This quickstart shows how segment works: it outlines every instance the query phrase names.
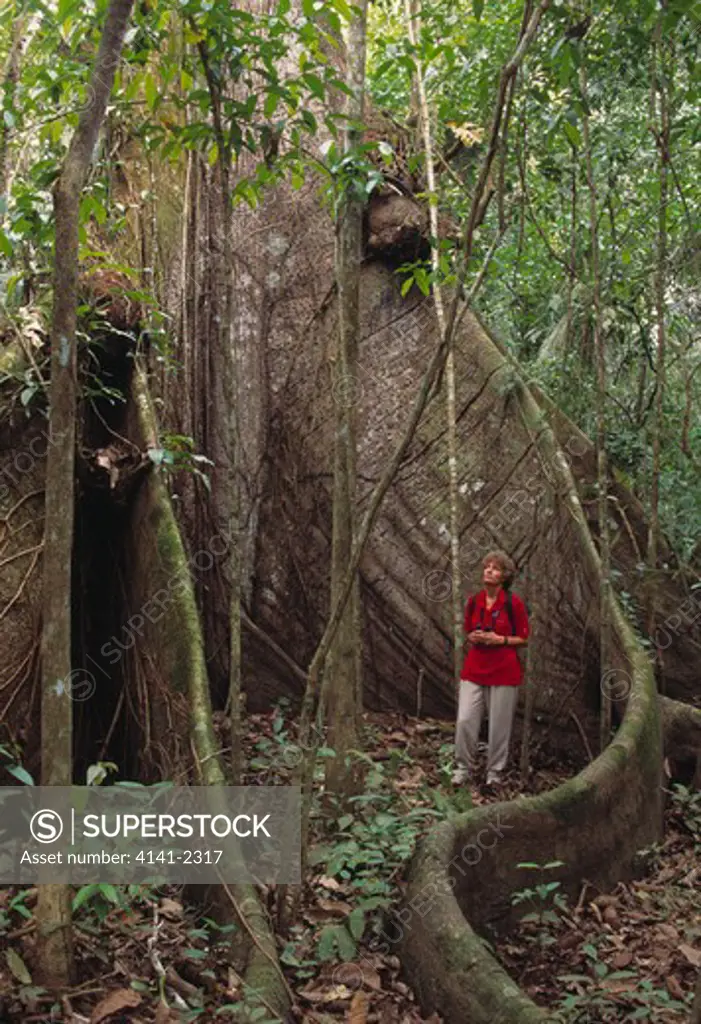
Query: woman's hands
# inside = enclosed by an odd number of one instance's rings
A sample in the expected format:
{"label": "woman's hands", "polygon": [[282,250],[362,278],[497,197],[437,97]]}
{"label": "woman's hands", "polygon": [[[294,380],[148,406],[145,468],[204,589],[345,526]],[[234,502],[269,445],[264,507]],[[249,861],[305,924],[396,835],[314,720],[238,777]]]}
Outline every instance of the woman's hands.
{"label": "woman's hands", "polygon": [[504,645],[504,637],[491,631],[487,632],[479,629],[469,632],[466,638],[470,643],[490,646],[497,645],[501,646]]}

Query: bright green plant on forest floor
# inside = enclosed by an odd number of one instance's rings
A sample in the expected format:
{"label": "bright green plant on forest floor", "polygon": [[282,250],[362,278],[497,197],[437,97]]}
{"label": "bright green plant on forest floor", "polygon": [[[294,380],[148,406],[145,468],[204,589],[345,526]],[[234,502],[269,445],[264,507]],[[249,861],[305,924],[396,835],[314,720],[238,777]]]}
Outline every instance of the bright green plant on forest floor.
{"label": "bright green plant on forest floor", "polygon": [[[300,982],[316,974],[320,962],[354,960],[361,942],[372,942],[384,928],[387,913],[397,897],[397,884],[417,842],[434,820],[469,809],[472,799],[468,788],[455,794],[431,787],[426,779],[408,791],[397,786],[404,772],[413,773],[422,767],[408,751],[394,748],[381,762],[360,751],[351,752],[351,758],[365,769],[363,792],[340,804],[332,794],[318,790],[313,815],[316,841],[309,854],[309,865],[323,881],[318,887],[318,897],[333,909],[329,896],[334,891],[343,898],[336,902],[340,913],[313,933],[303,925],[293,926],[291,938],[280,959],[292,969]],[[259,738],[249,767],[266,776],[284,776],[293,769],[300,752],[291,736],[288,721],[289,701],[281,700],[273,718],[272,737]],[[441,773],[441,780],[447,782],[449,771],[449,752],[447,744],[440,750],[446,771]],[[323,759],[335,756],[333,749],[320,747],[319,780],[323,777]]]}
{"label": "bright green plant on forest floor", "polygon": [[[549,945],[557,940],[545,931],[546,926],[560,924],[561,913],[567,909],[567,898],[559,892],[561,881],[552,881],[548,882],[543,880],[512,894],[511,903],[515,906],[528,901],[533,909],[521,918],[521,923],[535,923],[540,927],[535,939],[542,945]],[[524,862],[517,864],[518,868],[531,870],[539,872],[542,878],[544,872],[563,866],[564,862],[556,860],[542,865],[534,862]]]}

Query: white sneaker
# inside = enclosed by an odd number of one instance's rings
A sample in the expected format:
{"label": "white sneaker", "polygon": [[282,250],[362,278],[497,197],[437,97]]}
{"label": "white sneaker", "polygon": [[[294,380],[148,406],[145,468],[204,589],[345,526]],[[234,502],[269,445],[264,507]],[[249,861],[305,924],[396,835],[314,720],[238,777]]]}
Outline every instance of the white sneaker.
{"label": "white sneaker", "polygon": [[469,780],[470,776],[469,771],[463,767],[459,767],[453,772],[452,779],[452,784],[457,785],[463,784]]}
{"label": "white sneaker", "polygon": [[504,779],[503,775],[492,775],[488,776],[486,782],[488,786],[500,787],[504,783]]}

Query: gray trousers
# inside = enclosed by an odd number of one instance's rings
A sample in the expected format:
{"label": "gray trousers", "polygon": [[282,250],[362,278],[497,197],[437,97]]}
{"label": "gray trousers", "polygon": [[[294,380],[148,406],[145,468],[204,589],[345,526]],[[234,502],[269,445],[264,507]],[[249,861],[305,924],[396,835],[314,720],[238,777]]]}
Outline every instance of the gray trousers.
{"label": "gray trousers", "polygon": [[456,762],[474,775],[476,763],[477,746],[483,715],[486,709],[489,724],[487,767],[487,780],[497,777],[505,770],[508,759],[511,734],[520,686],[483,686],[462,679],[460,683],[455,742]]}

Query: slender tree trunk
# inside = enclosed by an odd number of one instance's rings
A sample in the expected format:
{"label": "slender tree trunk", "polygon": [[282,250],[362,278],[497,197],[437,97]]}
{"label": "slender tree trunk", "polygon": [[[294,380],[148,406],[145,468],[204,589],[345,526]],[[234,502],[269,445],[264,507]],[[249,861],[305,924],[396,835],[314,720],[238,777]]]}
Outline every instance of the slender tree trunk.
{"label": "slender tree trunk", "polygon": [[574,289],[576,278],[576,262],[578,225],[577,206],[577,188],[578,158],[576,146],[572,143],[571,191],[570,242],[569,266],[567,280],[567,303],[565,336],[563,348],[563,358],[570,353],[574,313]]}
{"label": "slender tree trunk", "polygon": [[654,285],[657,346],[655,399],[652,426],[652,469],[650,495],[650,509],[647,548],[647,560],[650,577],[650,586],[648,591],[647,626],[648,635],[653,635],[655,630],[655,574],[657,568],[660,536],[659,513],[659,485],[661,469],[661,439],[663,431],[666,366],[666,326],[665,293],[667,238],[668,171],[670,136],[667,89],[661,64],[661,23],[658,24],[653,45],[651,88],[651,111],[652,129],[656,135],[658,148],[659,201],[657,227],[655,280]]}
{"label": "slender tree trunk", "polygon": [[[528,782],[530,767],[532,729],[536,700],[544,674],[546,637],[542,629],[542,608],[544,604],[544,596],[538,583],[539,576],[530,577],[527,582],[528,586],[524,598],[529,608],[529,641],[526,653],[525,678],[525,696],[519,768],[522,782]],[[545,538],[547,527],[551,520],[549,515],[550,497],[546,495],[540,508],[538,502],[534,507],[532,534],[536,538],[534,564],[538,563],[538,551],[546,551]]]}
{"label": "slender tree trunk", "polygon": [[230,637],[228,709],[230,718],[231,766],[231,785],[239,785],[243,772],[242,719],[241,636],[241,565],[239,516],[240,502],[238,472],[239,453],[237,408],[238,400],[236,346],[232,335],[233,315],[233,251],[231,221],[232,202],[230,177],[232,148],[224,126],[222,111],[222,80],[212,66],[206,39],[198,42],[198,49],[209,92],[217,152],[218,192],[222,253],[217,265],[217,286],[220,308],[218,337],[209,342],[215,345],[215,358],[222,370],[227,420],[225,426],[228,462],[226,506],[228,511],[229,571],[229,629]]}
{"label": "slender tree trunk", "polygon": [[[45,496],[44,585],[42,647],[41,745],[41,777],[43,786],[70,786],[72,782],[71,627],[71,570],[74,518],[74,454],[76,427],[77,371],[76,316],[78,301],[79,209],[83,188],[105,113],[134,0],[111,0],[90,85],[91,104],[82,111],[54,191],[55,226],[54,291],[51,337],[51,381],[49,413],[52,442],[47,453]],[[38,954],[42,984],[56,989],[69,984],[73,971],[70,896],[68,885],[40,885],[36,912]]]}
{"label": "slender tree trunk", "polygon": [[[355,513],[357,484],[356,447],[360,272],[362,257],[363,202],[353,192],[341,197],[336,227],[335,270],[338,295],[338,331],[336,356],[332,367],[335,414],[332,550],[331,578],[331,612],[338,602],[356,534]],[[337,756],[326,763],[326,788],[333,793],[351,794],[357,786],[356,774],[346,763],[348,752],[358,746],[358,724],[362,706],[362,637],[360,627],[359,574],[355,572],[350,595],[329,653],[329,665],[321,698],[322,710],[328,727],[327,743]],[[353,95],[345,97],[344,112],[349,121],[362,122],[364,114],[367,0],[361,0],[356,14],[347,28],[345,43],[348,83]],[[342,151],[345,156],[351,156],[363,139],[357,127],[345,126],[342,132]]]}
{"label": "slender tree trunk", "polygon": [[600,745],[602,750],[609,743],[611,729],[611,704],[605,683],[610,664],[611,634],[608,610],[610,599],[610,541],[608,519],[608,473],[606,443],[606,387],[607,383],[605,341],[602,333],[599,258],[597,193],[594,175],[588,111],[586,70],[583,65],[580,71],[580,82],[583,101],[583,137],[589,198],[592,294],[594,311],[594,321],[593,326],[597,384],[596,399],[596,432],[599,550],[601,562],[600,625],[601,718],[600,723]]}
{"label": "slender tree trunk", "polygon": [[[448,344],[445,368],[446,412],[449,479],[449,522],[451,558],[451,614],[453,645],[453,673],[455,685],[459,681],[462,662],[463,601],[462,588],[462,574],[460,568],[458,471],[457,466],[456,395],[454,355],[451,335]],[[440,272],[440,255],[438,233],[438,213],[430,112],[425,89],[422,61],[420,57],[420,18],[415,0],[404,0],[405,15],[409,39],[414,50],[414,70],[413,81],[418,103],[419,121],[426,168],[428,193],[430,197],[429,220],[431,237],[431,261],[434,277],[433,294],[440,337],[445,338],[446,319],[442,292],[438,280]],[[510,110],[513,93],[512,87],[507,98],[507,117]]]}
{"label": "slender tree trunk", "polygon": [[682,361],[684,380],[685,403],[681,429],[680,446],[683,453],[698,470],[700,464],[696,459],[690,441],[690,435],[694,397],[694,377],[701,367],[701,362],[697,362],[694,366],[690,366],[690,353],[695,344],[691,343],[682,349]]}

